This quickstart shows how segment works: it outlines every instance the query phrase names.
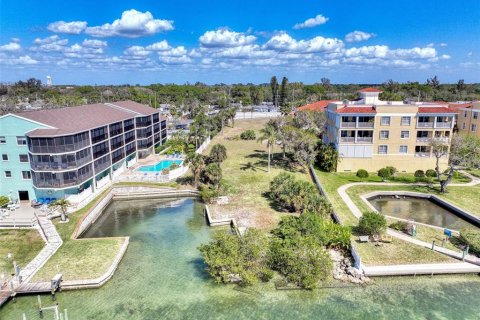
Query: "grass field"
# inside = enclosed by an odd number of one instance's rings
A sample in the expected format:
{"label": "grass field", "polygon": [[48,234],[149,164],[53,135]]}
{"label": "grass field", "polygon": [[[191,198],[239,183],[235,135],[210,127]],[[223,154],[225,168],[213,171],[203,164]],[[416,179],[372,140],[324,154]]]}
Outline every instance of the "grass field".
{"label": "grass field", "polygon": [[[432,251],[395,238],[392,243],[387,243],[382,246],[376,246],[371,243],[358,243],[355,236],[353,243],[362,258],[362,262],[367,265],[384,265],[418,263],[456,262],[456,260]],[[363,212],[371,210],[360,197],[360,195],[375,191],[383,190],[387,191],[400,190],[434,194],[451,202],[479,216],[480,210],[477,203],[480,196],[480,186],[468,187],[447,187],[448,192],[442,195],[436,187],[420,186],[406,183],[398,186],[372,185],[355,186],[348,189],[347,193],[354,203]],[[343,223],[350,226],[358,225],[358,220],[350,211],[336,190],[342,185],[355,182],[381,182],[380,178],[372,176],[363,180],[350,173],[326,173],[316,169],[317,176],[321,182],[336,212],[340,217]],[[434,239],[439,246],[442,242],[444,231],[422,226],[417,226],[417,239],[431,243]],[[401,174],[395,182],[408,181],[410,176]],[[452,243],[446,242],[445,247],[452,250],[459,251]],[[460,177],[464,183],[468,180]]]}
{"label": "grass field", "polygon": [[13,258],[21,268],[25,267],[41,250],[45,244],[39,233],[36,229],[0,229],[0,274],[4,272],[11,274],[14,272],[13,267],[13,261],[9,261],[7,258],[8,253],[13,253]]}
{"label": "grass field", "polygon": [[289,162],[284,160],[280,146],[275,146],[273,152],[273,159],[270,173],[267,169],[267,146],[254,140],[231,140],[247,129],[255,130],[258,139],[260,129],[263,128],[268,119],[254,119],[252,120],[235,120],[235,128],[227,127],[213,139],[209,147],[203,154],[208,154],[212,146],[218,143],[223,144],[227,149],[227,159],[221,164],[223,177],[229,188],[228,195],[230,204],[218,206],[214,205],[210,206],[216,214],[235,216],[242,226],[253,226],[264,229],[274,228],[282,213],[275,210],[266,195],[269,189],[270,181],[281,172],[291,172],[299,178],[311,181],[308,171],[304,171],[297,167],[291,168]]}
{"label": "grass field", "polygon": [[75,239],[71,238],[77,224],[89,209],[93,207],[95,203],[103,197],[107,191],[105,191],[85,207],[77,211],[69,214],[69,223],[59,223],[58,219],[55,223],[57,230],[64,242],[58,250],[40,270],[33,276],[33,281],[49,281],[55,273],[62,272],[64,280],[70,280],[91,279],[96,278],[105,273],[112,263],[121,246],[126,238]]}

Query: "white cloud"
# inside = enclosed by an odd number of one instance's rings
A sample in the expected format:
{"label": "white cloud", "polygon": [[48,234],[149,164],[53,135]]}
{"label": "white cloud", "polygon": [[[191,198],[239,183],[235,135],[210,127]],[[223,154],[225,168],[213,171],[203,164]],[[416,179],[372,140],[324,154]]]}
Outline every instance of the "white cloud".
{"label": "white cloud", "polygon": [[281,33],[274,36],[266,43],[265,43],[264,47],[268,49],[272,49],[280,51],[303,52],[317,52],[334,51],[339,49],[343,47],[344,45],[342,41],[338,39],[334,38],[326,38],[318,36],[309,40],[296,40],[286,33]]}
{"label": "white cloud", "polygon": [[301,23],[298,23],[293,26],[294,30],[295,29],[312,28],[313,27],[324,24],[330,19],[320,14],[313,18],[310,18]]}
{"label": "white cloud", "polygon": [[467,55],[469,57],[471,57],[473,54],[473,52],[468,52]]}
{"label": "white cloud", "polygon": [[171,48],[166,40],[162,40],[162,41],[155,43],[152,44],[147,46],[146,49],[152,51],[160,51],[167,50]]}
{"label": "white cloud", "polygon": [[167,50],[159,51],[158,54],[159,56],[163,56],[178,57],[185,56],[187,55],[187,51],[184,46],[178,46],[180,47],[172,48]]}
{"label": "white cloud", "polygon": [[87,22],[83,21],[74,21],[70,22],[60,21],[55,21],[57,22],[50,23],[47,28],[49,30],[56,33],[77,34],[79,34],[86,29],[87,25]]}
{"label": "white cloud", "polygon": [[449,44],[446,43],[440,43],[440,47],[445,47]]}
{"label": "white cloud", "polygon": [[446,60],[451,58],[451,56],[446,54],[444,54],[440,56],[440,59]]}
{"label": "white cloud", "polygon": [[15,57],[10,57],[4,58],[0,57],[0,63],[3,64],[16,66],[29,65],[33,65],[38,63],[38,61],[34,59],[27,55],[23,55],[25,56]]}
{"label": "white cloud", "polygon": [[94,39],[84,39],[84,40],[82,43],[83,46],[88,47],[96,48],[105,47],[107,46],[107,42],[105,41],[98,40]]}
{"label": "white cloud", "polygon": [[189,56],[184,55],[184,56],[177,57],[165,56],[159,56],[159,60],[163,63],[168,64],[187,64],[192,62],[191,58],[187,57]]}
{"label": "white cloud", "polygon": [[33,43],[37,45],[29,49],[33,50],[31,51],[53,52],[59,52],[64,50],[66,45],[68,44],[68,39],[61,39],[58,35],[54,35],[46,38],[36,38]]}
{"label": "white cloud", "polygon": [[134,56],[147,56],[151,54],[151,51],[145,49],[145,47],[141,46],[132,46],[123,51],[123,52],[125,55]]}
{"label": "white cloud", "polygon": [[12,52],[19,51],[21,48],[20,44],[16,43],[18,42],[11,42],[7,44],[3,45],[0,46],[0,51],[5,52]]}
{"label": "white cloud", "polygon": [[123,11],[121,18],[116,20],[112,23],[106,23],[100,26],[88,27],[85,31],[86,33],[96,37],[110,37],[115,36],[133,38],[152,35],[162,31],[169,31],[174,29],[173,25],[173,21],[169,20],[154,19],[151,13],[147,11],[144,13],[138,11],[134,9]]}
{"label": "white cloud", "polygon": [[253,43],[256,39],[256,37],[251,35],[247,35],[243,33],[234,32],[229,30],[225,28],[223,28],[213,31],[208,31],[203,34],[199,39],[200,43],[203,47],[211,48],[222,47],[232,47],[241,46]]}
{"label": "white cloud", "polygon": [[345,36],[345,40],[348,42],[358,42],[365,41],[375,36],[375,34],[366,32],[360,31],[355,30],[355,31],[349,33]]}

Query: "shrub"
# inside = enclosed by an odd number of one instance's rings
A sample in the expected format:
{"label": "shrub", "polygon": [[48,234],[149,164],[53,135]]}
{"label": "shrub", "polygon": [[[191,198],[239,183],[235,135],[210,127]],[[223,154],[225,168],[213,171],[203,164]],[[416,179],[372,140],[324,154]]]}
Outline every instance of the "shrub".
{"label": "shrub", "polygon": [[425,172],[422,170],[417,170],[416,172],[415,170],[414,176],[417,178],[424,178],[425,176]]}
{"label": "shrub", "polygon": [[356,176],[362,179],[367,178],[368,178],[369,175],[367,171],[363,169],[359,169],[356,174]]}
{"label": "shrub", "polygon": [[215,198],[219,197],[220,195],[220,191],[208,185],[202,185],[200,189],[200,196],[203,202],[205,203],[209,203]]}
{"label": "shrub", "polygon": [[207,272],[219,283],[231,283],[236,277],[240,285],[251,285],[261,281],[269,281],[273,276],[273,272],[268,268],[267,259],[267,252],[269,248],[269,237],[263,232],[256,229],[247,229],[243,236],[239,237],[235,234],[224,232],[218,232],[213,234],[213,238],[211,242],[200,246],[199,249],[202,254],[207,267]]}
{"label": "shrub", "polygon": [[256,135],[254,130],[246,130],[240,134],[240,138],[243,140],[254,140],[256,139]]}
{"label": "shrub", "polygon": [[211,163],[206,166],[201,175],[202,175],[202,181],[207,184],[209,184],[218,189],[220,181],[221,181],[222,177],[222,171],[220,166],[216,163]]}
{"label": "shrub", "polygon": [[166,175],[169,174],[170,170],[167,168],[163,169],[162,169],[161,173],[162,175]]}
{"label": "shrub", "polygon": [[318,153],[316,159],[316,163],[319,168],[324,171],[328,172],[332,172],[336,171],[338,162],[340,159],[339,153],[334,144],[327,145],[320,141],[317,147]]}
{"label": "shrub", "polygon": [[480,257],[480,232],[479,230],[471,229],[465,229],[461,231],[460,235],[460,239],[464,244],[469,246],[469,252],[476,255],[476,256]]}
{"label": "shrub", "polygon": [[0,207],[2,207],[6,205],[10,202],[9,198],[6,196],[0,196]]}
{"label": "shrub", "polygon": [[390,170],[386,168],[383,168],[379,170],[377,174],[380,177],[384,180],[385,180],[391,177],[391,172]]}
{"label": "shrub", "polygon": [[389,227],[395,230],[405,232],[407,229],[407,222],[403,221],[397,221],[390,224]]}
{"label": "shrub", "polygon": [[426,176],[431,178],[435,178],[437,176],[436,171],[432,169],[428,169],[425,173]]}
{"label": "shrub", "polygon": [[366,234],[370,235],[374,235],[382,233],[386,230],[387,224],[385,217],[382,214],[374,212],[366,212],[361,216],[358,227],[360,231]]}
{"label": "shrub", "polygon": [[180,167],[177,163],[174,163],[170,165],[169,169],[171,170],[176,169]]}
{"label": "shrub", "polygon": [[291,212],[298,212],[302,213],[308,211],[312,211],[323,216],[327,216],[330,214],[331,210],[330,206],[324,197],[319,194],[314,184],[308,181],[298,180],[292,175],[288,173],[281,173],[272,180],[270,184],[270,198],[276,202],[282,208]]}
{"label": "shrub", "polygon": [[388,166],[384,169],[386,169],[390,172],[390,176],[394,176],[398,171],[395,167],[391,166]]}

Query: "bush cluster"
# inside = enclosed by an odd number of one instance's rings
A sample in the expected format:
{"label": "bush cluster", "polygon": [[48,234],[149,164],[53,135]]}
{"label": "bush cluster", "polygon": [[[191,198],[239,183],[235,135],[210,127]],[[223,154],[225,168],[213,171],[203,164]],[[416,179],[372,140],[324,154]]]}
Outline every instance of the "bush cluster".
{"label": "bush cluster", "polygon": [[465,229],[461,231],[459,239],[464,245],[468,245],[469,247],[469,252],[479,257],[480,257],[480,231],[477,229]]}
{"label": "bush cluster", "polygon": [[390,224],[389,227],[395,230],[405,232],[407,230],[407,226],[408,226],[407,222],[403,221],[397,221]]}
{"label": "bush cluster", "polygon": [[436,171],[432,169],[428,169],[425,173],[426,176],[430,178],[435,178],[437,176]]}
{"label": "bush cluster", "polygon": [[256,139],[256,135],[254,130],[246,130],[240,134],[240,139],[245,140],[254,140]]}
{"label": "bush cluster", "polygon": [[356,174],[357,177],[362,178],[360,179],[368,178],[369,174],[365,169],[359,169]]}
{"label": "bush cluster", "polygon": [[377,235],[383,233],[387,227],[387,223],[384,215],[376,212],[365,212],[360,219],[358,227],[360,232],[369,235]]}
{"label": "bush cluster", "polygon": [[349,249],[351,235],[350,228],[336,224],[329,219],[325,219],[313,212],[307,212],[298,217],[290,216],[283,217],[278,227],[271,232],[271,237],[260,231],[253,229],[248,229],[242,238],[224,231],[214,235],[213,240],[208,244],[203,245],[199,248],[203,255],[209,273],[217,282],[228,283],[235,281],[242,285],[250,285],[262,281],[268,281],[272,278],[274,270],[283,276],[286,282],[303,288],[310,289],[317,287],[320,282],[330,280],[333,266],[329,253],[326,249],[332,247],[343,249]]}
{"label": "bush cluster", "polygon": [[281,173],[272,180],[270,184],[270,197],[278,205],[285,210],[292,212],[298,212],[302,213],[307,211],[311,211],[325,217],[329,215],[331,211],[331,207],[324,197],[320,195],[315,185],[310,182],[296,179],[292,174],[286,173]]}
{"label": "bush cluster", "polygon": [[414,174],[415,177],[418,178],[424,178],[425,176],[425,172],[422,170],[416,170]]}

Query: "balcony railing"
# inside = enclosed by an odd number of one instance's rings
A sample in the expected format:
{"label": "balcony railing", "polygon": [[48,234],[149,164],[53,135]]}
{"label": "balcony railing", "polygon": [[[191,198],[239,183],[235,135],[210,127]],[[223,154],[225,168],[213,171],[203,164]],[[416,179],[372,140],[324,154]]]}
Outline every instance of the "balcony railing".
{"label": "balcony railing", "polygon": [[434,122],[418,122],[417,125],[418,128],[433,128],[434,126]]}
{"label": "balcony railing", "polygon": [[374,127],[374,123],[372,122],[358,122],[358,127],[361,128],[372,128]]}
{"label": "balcony railing", "polygon": [[427,143],[431,141],[431,137],[417,137],[416,141],[419,142]]}
{"label": "balcony railing", "polygon": [[341,137],[340,140],[340,142],[353,142],[351,143],[355,142],[355,137]]}
{"label": "balcony railing", "polygon": [[437,142],[447,143],[449,142],[449,138],[447,137],[433,137],[435,138],[429,137],[417,137],[416,142],[425,143],[429,143],[433,141],[439,141]]}
{"label": "balcony railing", "polygon": [[435,125],[436,128],[451,128],[452,126],[452,122],[437,122]]}
{"label": "balcony railing", "polygon": [[39,162],[33,161],[31,162],[31,166],[34,171],[59,171],[73,168],[77,168],[85,164],[86,164],[92,160],[92,156],[88,156],[77,160],[76,161],[66,162]]}
{"label": "balcony railing", "polygon": [[355,128],[356,126],[356,122],[342,122],[341,125],[342,128]]}
{"label": "balcony railing", "polygon": [[373,137],[357,137],[357,142],[362,143],[372,143],[373,141]]}
{"label": "balcony railing", "polygon": [[430,152],[415,152],[415,156],[418,157],[430,157]]}

